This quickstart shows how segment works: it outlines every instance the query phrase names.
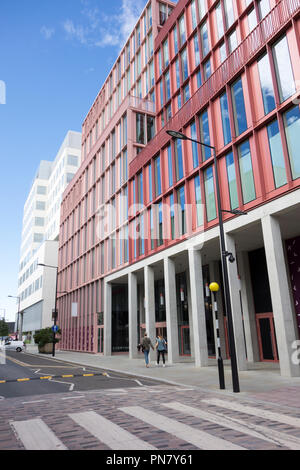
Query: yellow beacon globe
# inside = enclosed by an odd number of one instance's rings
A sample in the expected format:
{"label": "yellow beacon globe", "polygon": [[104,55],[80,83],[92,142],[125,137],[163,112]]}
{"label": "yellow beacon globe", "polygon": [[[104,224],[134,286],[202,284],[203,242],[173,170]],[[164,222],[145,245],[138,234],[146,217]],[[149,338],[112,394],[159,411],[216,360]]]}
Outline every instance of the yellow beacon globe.
{"label": "yellow beacon globe", "polygon": [[216,282],[212,282],[211,284],[210,282],[209,289],[213,292],[217,292],[219,290],[219,286]]}

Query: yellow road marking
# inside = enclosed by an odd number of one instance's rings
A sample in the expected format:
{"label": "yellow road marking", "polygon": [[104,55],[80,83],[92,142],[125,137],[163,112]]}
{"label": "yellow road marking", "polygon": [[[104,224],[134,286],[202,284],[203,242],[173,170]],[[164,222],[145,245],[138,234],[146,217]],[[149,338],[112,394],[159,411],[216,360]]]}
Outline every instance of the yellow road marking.
{"label": "yellow road marking", "polygon": [[6,383],[6,380],[1,380],[0,383]]}
{"label": "yellow road marking", "polygon": [[74,375],[62,375],[61,377],[63,378],[74,377]]}
{"label": "yellow road marking", "polygon": [[20,382],[23,381],[28,381],[31,379],[29,378],[20,378],[22,379],[18,379],[16,380]]}
{"label": "yellow road marking", "polygon": [[51,376],[43,376],[39,378],[43,380],[44,379],[50,379],[53,377]]}
{"label": "yellow road marking", "polygon": [[86,377],[90,376],[94,376],[94,374],[84,374],[82,375]]}

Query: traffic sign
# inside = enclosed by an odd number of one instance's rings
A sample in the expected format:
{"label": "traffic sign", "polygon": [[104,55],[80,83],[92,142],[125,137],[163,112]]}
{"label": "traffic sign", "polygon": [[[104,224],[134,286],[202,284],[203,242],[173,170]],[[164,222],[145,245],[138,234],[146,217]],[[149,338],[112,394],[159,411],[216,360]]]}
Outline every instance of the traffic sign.
{"label": "traffic sign", "polygon": [[52,331],[56,333],[59,329],[60,328],[56,325],[53,325],[52,327]]}

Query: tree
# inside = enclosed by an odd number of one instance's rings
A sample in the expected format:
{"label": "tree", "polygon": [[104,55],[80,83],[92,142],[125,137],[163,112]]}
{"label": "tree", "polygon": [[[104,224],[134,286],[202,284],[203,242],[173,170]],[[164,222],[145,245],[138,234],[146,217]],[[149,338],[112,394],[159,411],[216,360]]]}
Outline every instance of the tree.
{"label": "tree", "polygon": [[3,320],[0,320],[0,337],[7,336],[8,336],[9,330],[8,324]]}

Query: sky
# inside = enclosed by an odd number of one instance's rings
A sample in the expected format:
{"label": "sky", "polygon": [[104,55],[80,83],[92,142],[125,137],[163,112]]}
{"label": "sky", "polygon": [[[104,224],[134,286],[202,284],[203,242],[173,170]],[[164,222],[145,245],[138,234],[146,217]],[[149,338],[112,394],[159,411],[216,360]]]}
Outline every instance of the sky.
{"label": "sky", "polygon": [[5,313],[6,321],[14,321],[17,308],[16,299],[8,298],[8,295],[17,295],[17,285],[23,212],[23,208],[35,174],[41,160],[54,160],[68,130],[81,131],[82,123],[146,3],[145,0],[1,0],[0,11],[0,157],[1,161],[0,180],[0,214],[1,218],[0,241],[0,318]]}

